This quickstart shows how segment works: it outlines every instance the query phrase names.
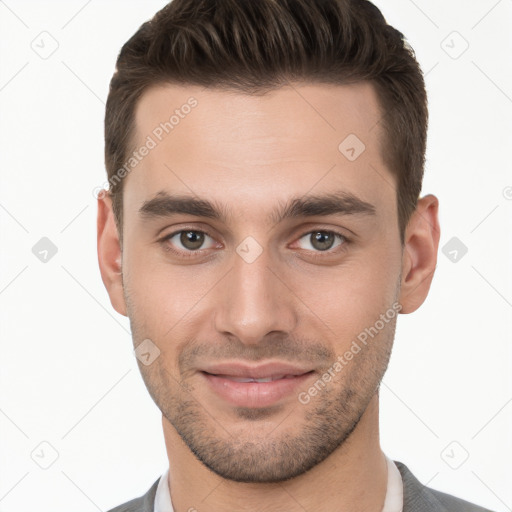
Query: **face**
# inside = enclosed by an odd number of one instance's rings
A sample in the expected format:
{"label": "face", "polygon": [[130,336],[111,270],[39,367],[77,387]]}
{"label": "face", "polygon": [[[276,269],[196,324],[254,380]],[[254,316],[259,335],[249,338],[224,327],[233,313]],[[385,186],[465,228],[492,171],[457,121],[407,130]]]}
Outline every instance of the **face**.
{"label": "face", "polygon": [[[372,85],[361,83],[348,86],[307,85],[285,87],[260,96],[195,87],[161,86],[147,90],[136,109],[136,148],[151,147],[125,179],[123,200],[122,299],[111,289],[112,302],[119,312],[129,315],[135,347],[145,347],[139,366],[148,390],[165,418],[200,461],[223,478],[248,482],[277,482],[302,474],[336,451],[356,427],[387,369],[400,299],[403,252],[397,223],[395,178],[383,163],[380,121],[382,114]],[[177,109],[172,127],[164,124]]]}

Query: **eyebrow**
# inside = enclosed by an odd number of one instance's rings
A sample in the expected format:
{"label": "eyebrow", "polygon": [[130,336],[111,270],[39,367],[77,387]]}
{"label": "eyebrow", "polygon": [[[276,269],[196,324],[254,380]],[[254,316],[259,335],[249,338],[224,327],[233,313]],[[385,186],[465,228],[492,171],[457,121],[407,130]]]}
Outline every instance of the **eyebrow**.
{"label": "eyebrow", "polygon": [[[275,208],[268,216],[268,222],[277,224],[288,218],[336,215],[376,215],[376,208],[371,204],[346,191],[337,192],[319,195],[309,195],[293,198]],[[160,191],[156,196],[149,200],[145,201],[139,209],[139,214],[146,220],[169,217],[179,214],[192,215],[227,222],[236,216],[227,207],[214,201],[187,195],[171,195],[164,191]]]}

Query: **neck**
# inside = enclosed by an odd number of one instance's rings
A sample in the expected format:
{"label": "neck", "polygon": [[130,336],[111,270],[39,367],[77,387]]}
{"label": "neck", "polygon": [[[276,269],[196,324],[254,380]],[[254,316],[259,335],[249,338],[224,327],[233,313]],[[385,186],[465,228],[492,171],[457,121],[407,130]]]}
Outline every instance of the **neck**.
{"label": "neck", "polygon": [[326,459],[306,473],[285,482],[266,484],[241,483],[223,479],[204,466],[192,453],[171,424],[163,417],[164,434],[169,462],[169,481],[171,497],[175,512],[197,511],[202,512],[218,512],[226,510],[237,510],[270,512],[286,510],[290,512],[316,511],[331,512],[346,510],[353,512],[381,512],[385,499],[387,487],[387,464],[379,442],[378,392],[373,397],[358,424],[347,440]]}

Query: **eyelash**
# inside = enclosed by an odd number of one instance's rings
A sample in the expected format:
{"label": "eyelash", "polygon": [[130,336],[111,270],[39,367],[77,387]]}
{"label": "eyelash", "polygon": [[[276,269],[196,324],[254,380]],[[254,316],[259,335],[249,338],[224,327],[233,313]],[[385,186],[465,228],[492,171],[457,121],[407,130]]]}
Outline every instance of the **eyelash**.
{"label": "eyelash", "polygon": [[207,249],[202,249],[190,251],[189,250],[185,251],[179,250],[174,249],[171,245],[167,244],[168,241],[178,234],[189,231],[196,233],[204,234],[208,236],[213,239],[215,238],[207,231],[203,229],[193,229],[183,228],[170,234],[165,236],[159,240],[164,247],[165,251],[171,252],[181,257],[191,258],[196,256]]}
{"label": "eyelash", "polygon": [[[209,249],[190,250],[184,251],[175,249],[169,244],[167,242],[178,234],[189,231],[196,233],[205,234],[214,240],[214,236],[206,230],[202,229],[195,229],[183,228],[166,235],[159,240],[159,241],[166,251],[171,252],[180,257],[192,258]],[[322,258],[324,254],[329,255],[335,254],[346,247],[352,241],[344,234],[338,231],[330,229],[315,229],[302,233],[296,240],[301,240],[304,236],[319,232],[330,234],[332,234],[342,239],[341,245],[336,246],[334,250],[318,251],[312,251],[313,258]]]}

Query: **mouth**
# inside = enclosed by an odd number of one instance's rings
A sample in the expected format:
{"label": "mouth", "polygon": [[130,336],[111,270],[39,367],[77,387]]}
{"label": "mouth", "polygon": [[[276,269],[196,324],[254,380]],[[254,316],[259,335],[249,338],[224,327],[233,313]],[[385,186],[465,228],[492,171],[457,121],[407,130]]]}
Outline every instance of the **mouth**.
{"label": "mouth", "polygon": [[[239,382],[243,383],[252,382],[256,382],[261,383],[266,382],[270,382],[283,379],[292,379],[297,377],[297,375],[281,375],[265,377],[260,378],[244,377],[240,377],[229,375],[222,375],[208,374],[218,377],[230,380],[234,382]],[[207,373],[209,372],[204,372]]]}
{"label": "mouth", "polygon": [[258,408],[270,406],[285,400],[292,396],[296,396],[298,386],[304,386],[306,381],[316,373],[313,369],[296,367],[279,363],[268,363],[254,367],[237,364],[224,364],[209,367],[199,372],[206,382],[208,388],[218,398],[226,403],[240,407]]}

